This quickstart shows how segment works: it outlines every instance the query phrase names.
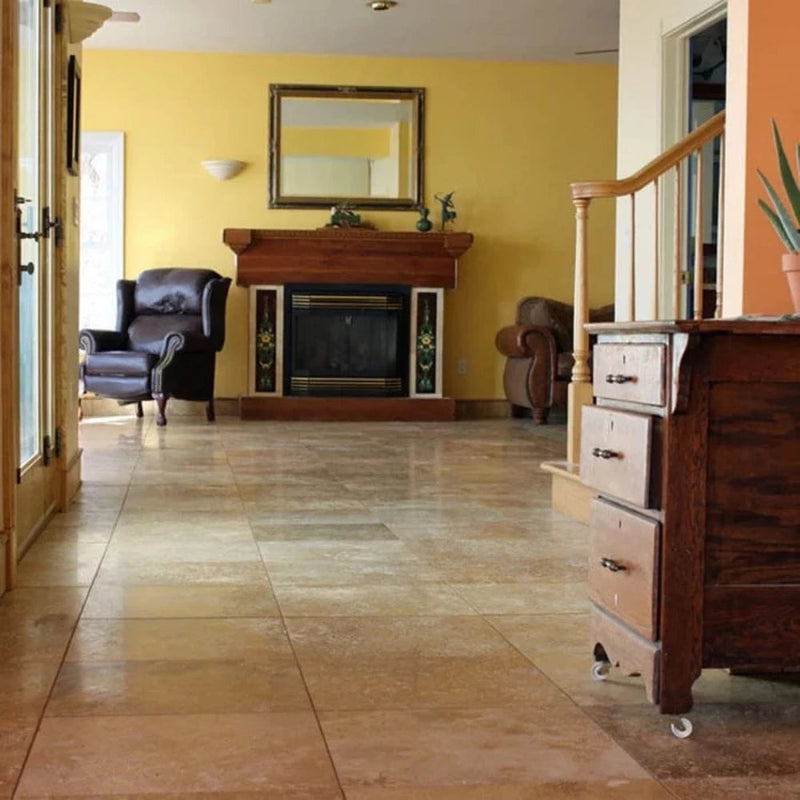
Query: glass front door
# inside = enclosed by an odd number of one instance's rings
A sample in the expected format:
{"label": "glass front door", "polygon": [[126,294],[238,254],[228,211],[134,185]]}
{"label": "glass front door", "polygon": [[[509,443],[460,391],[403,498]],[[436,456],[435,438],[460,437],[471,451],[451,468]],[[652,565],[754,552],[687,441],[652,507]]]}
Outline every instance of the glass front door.
{"label": "glass front door", "polygon": [[19,466],[24,469],[39,454],[42,435],[41,329],[42,262],[42,244],[39,232],[43,193],[42,90],[42,70],[40,65],[41,9],[38,0],[19,0],[19,68],[18,125],[17,214],[20,258],[18,279],[19,291],[19,413],[20,438]]}
{"label": "glass front door", "polygon": [[48,234],[48,220],[53,181],[54,129],[52,64],[53,38],[51,9],[41,0],[15,0],[18,4],[18,64],[15,204],[18,257],[18,328],[18,466],[17,519],[18,541],[21,547],[53,507],[53,489],[48,470],[54,410],[52,371],[53,334],[52,281],[51,274],[53,239]]}

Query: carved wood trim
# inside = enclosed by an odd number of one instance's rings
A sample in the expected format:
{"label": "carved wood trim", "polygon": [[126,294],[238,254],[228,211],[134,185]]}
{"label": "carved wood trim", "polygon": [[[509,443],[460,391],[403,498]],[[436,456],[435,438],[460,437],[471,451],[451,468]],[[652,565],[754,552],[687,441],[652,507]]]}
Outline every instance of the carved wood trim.
{"label": "carved wood trim", "polygon": [[237,254],[237,281],[238,285],[301,283],[391,283],[434,288],[454,288],[457,281],[458,260],[472,245],[473,235],[466,232],[419,233],[413,232],[383,232],[363,229],[327,228],[312,230],[267,230],[230,228],[223,231],[223,241]]}

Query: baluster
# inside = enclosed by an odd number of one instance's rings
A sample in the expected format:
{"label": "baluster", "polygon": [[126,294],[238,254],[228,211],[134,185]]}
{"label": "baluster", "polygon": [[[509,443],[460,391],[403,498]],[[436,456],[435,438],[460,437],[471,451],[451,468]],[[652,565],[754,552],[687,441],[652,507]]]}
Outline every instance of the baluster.
{"label": "baluster", "polygon": [[575,198],[574,202],[576,209],[576,245],[573,331],[574,351],[574,363],[571,382],[568,389],[567,459],[570,463],[578,464],[580,459],[581,437],[581,407],[592,403],[592,390],[588,360],[588,335],[584,326],[588,319],[588,251],[587,247],[589,198]]}
{"label": "baluster", "polygon": [[681,318],[681,294],[682,278],[681,271],[682,255],[681,251],[682,243],[681,229],[682,225],[682,174],[681,163],[675,165],[676,177],[674,212],[674,222],[673,241],[674,245],[673,264],[673,313],[676,320]]}
{"label": "baluster", "polygon": [[693,296],[694,319],[703,319],[703,297],[704,275],[703,242],[703,215],[704,207],[703,188],[704,184],[703,175],[704,157],[702,147],[696,151],[696,169],[695,180],[696,192],[695,229],[694,277]]}
{"label": "baluster", "polygon": [[574,200],[576,211],[576,254],[574,296],[573,336],[574,348],[574,364],[572,372],[572,383],[589,383],[590,373],[588,365],[588,335],[584,326],[588,319],[588,287],[587,283],[588,269],[588,249],[587,245],[588,227],[588,208],[590,200],[586,198],[579,198]]}
{"label": "baluster", "polygon": [[653,299],[652,320],[659,320],[659,298],[661,286],[661,279],[660,274],[661,270],[660,259],[660,204],[659,181],[658,177],[653,181],[654,191],[654,206],[655,212],[654,216],[655,220],[654,229],[654,276]]}
{"label": "baluster", "polygon": [[716,301],[714,313],[714,318],[722,318],[723,282],[724,256],[724,183],[725,153],[725,137],[724,133],[719,136],[720,144],[718,202],[717,254],[716,267]]}
{"label": "baluster", "polygon": [[636,244],[636,213],[635,192],[631,192],[630,197],[630,229],[631,233],[630,240],[629,286],[630,284],[629,307],[629,314],[628,318],[632,321],[636,320],[636,266],[635,262]]}

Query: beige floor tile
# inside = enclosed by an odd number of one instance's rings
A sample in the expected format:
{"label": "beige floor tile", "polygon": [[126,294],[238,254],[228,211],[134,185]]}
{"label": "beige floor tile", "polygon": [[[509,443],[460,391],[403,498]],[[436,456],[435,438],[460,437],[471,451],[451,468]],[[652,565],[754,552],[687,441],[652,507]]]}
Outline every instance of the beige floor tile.
{"label": "beige floor tile", "polygon": [[259,714],[189,715],[184,716],[47,718],[42,723],[20,783],[18,798],[94,795],[107,798],[119,794],[197,793],[258,792],[266,800],[313,798],[333,800],[341,795],[316,722],[310,711]]}
{"label": "beige floor tile", "polygon": [[586,655],[591,654],[590,643],[590,620],[589,613],[544,613],[523,615],[487,615],[486,619],[510,642],[524,654],[533,660],[539,655],[552,653]]}
{"label": "beige floor tile", "polygon": [[283,615],[287,617],[334,617],[389,616],[469,615],[475,613],[461,597],[446,585],[434,583],[406,584],[400,585],[384,585],[380,584],[329,586],[296,586],[280,584],[275,586],[275,592]]}
{"label": "beige floor tile", "polygon": [[342,541],[332,542],[270,542],[260,541],[259,546],[272,586],[285,585],[327,586],[354,584],[405,584],[410,582],[435,581],[440,578],[440,573],[415,556],[405,544],[399,541],[353,542]]}
{"label": "beige floor tile", "polygon": [[137,585],[161,585],[168,586],[179,585],[184,586],[193,585],[258,583],[264,581],[266,573],[263,564],[259,562],[157,562],[137,563],[102,564],[97,573],[97,582]]}
{"label": "beige floor tile", "polygon": [[38,718],[17,718],[4,715],[0,722],[0,741],[2,745],[0,749],[0,797],[11,798],[35,733],[38,722]]}
{"label": "beige floor tile", "polygon": [[408,711],[332,712],[321,714],[322,727],[345,792],[370,788],[459,788],[487,784],[530,785],[532,796],[540,784],[576,782],[646,781],[650,777],[630,756],[577,710],[566,706],[554,714],[552,709],[538,708]]}
{"label": "beige floor tile", "polygon": [[35,720],[41,715],[58,670],[59,662],[53,660],[45,662],[0,663],[0,715]]}
{"label": "beige floor tile", "polygon": [[[499,781],[493,784],[424,787],[412,786],[392,787],[372,786],[347,788],[346,800],[674,800],[674,795],[653,780],[627,780],[613,779],[596,781],[568,781],[517,783]],[[694,795],[697,800],[702,795]]]}
{"label": "beige floor tile", "polygon": [[66,657],[66,661],[95,662],[169,660],[182,661],[188,660],[243,659],[255,661],[286,656],[290,654],[289,644],[280,621],[272,619],[188,619],[84,619],[79,623]]}
{"label": "beige floor tile", "polygon": [[[124,508],[134,512],[138,509],[155,511],[164,510],[172,513],[180,511],[193,514],[208,511],[237,513],[242,511],[242,501],[235,486],[219,486],[215,485],[201,486],[194,485],[188,486],[179,485],[157,486],[131,485],[127,493]],[[179,464],[175,469],[183,469]]]}
{"label": "beige floor tile", "polygon": [[557,612],[575,612],[588,611],[589,607],[586,584],[584,581],[532,582],[462,583],[452,583],[453,588],[457,591],[480,613],[492,615],[497,614],[533,614]]}
{"label": "beige floor tile", "polygon": [[440,572],[445,579],[455,582],[538,581],[549,583],[560,581],[569,582],[585,581],[587,572],[586,548],[582,545],[576,548],[567,545],[563,548],[566,552],[558,553],[558,548],[549,548],[549,552],[537,546],[534,536],[528,541],[504,541],[449,538],[445,541],[411,541],[408,546],[418,556]]}
{"label": "beige floor tile", "polygon": [[778,777],[747,777],[671,780],[665,781],[664,785],[678,800],[796,800],[800,795],[800,773],[791,775]]}
{"label": "beige floor tile", "polygon": [[310,704],[299,670],[289,650],[281,655],[273,651],[266,657],[210,660],[168,661],[134,661],[111,663],[72,662],[65,664],[55,685],[47,710],[48,716],[104,716],[166,714],[209,714],[258,713],[270,711],[309,710]]}
{"label": "beige floor tile", "polygon": [[113,538],[115,543],[121,543],[128,540],[139,543],[143,552],[147,552],[149,543],[174,542],[184,543],[195,541],[226,543],[248,542],[252,540],[252,534],[247,519],[242,515],[236,515],[229,512],[199,512],[191,515],[184,512],[155,512],[145,511],[123,511],[114,529]]}
{"label": "beige floor tile", "polygon": [[482,620],[475,617],[420,617],[386,618],[364,617],[360,618],[287,619],[289,634],[316,708],[326,710],[491,707],[526,705],[561,706],[570,702],[523,657]]}
{"label": "beige floor tile", "polygon": [[587,707],[585,711],[659,781],[673,780],[745,777],[778,778],[793,778],[800,774],[800,755],[798,727],[800,716],[800,702],[783,703],[746,703],[726,705],[698,704],[687,715],[695,726],[692,738],[677,741],[669,732],[669,723],[676,718],[659,714],[652,706],[615,705]]}
{"label": "beige floor tile", "polygon": [[105,543],[74,541],[43,541],[26,553],[19,565],[17,577],[17,586],[25,587],[67,586],[72,587],[89,585],[93,580],[106,548]]}
{"label": "beige floor tile", "polygon": [[274,524],[252,524],[253,535],[257,541],[283,541],[290,542],[313,541],[322,542],[351,541],[379,541],[394,540],[398,538],[383,524],[378,523],[356,524],[290,524],[286,525]]}
{"label": "beige floor tile", "polygon": [[199,535],[192,538],[184,537],[174,540],[170,538],[150,541],[145,547],[133,537],[115,538],[108,548],[102,564],[109,570],[117,566],[133,566],[139,564],[195,562],[233,562],[260,561],[260,554],[251,536],[236,536],[227,541],[221,537],[210,541]]}
{"label": "beige floor tile", "polygon": [[279,612],[272,590],[266,581],[260,584],[235,585],[173,586],[146,586],[124,585],[96,582],[90,592],[82,615],[82,619],[101,618],[176,618],[193,617],[204,618],[277,617]]}
{"label": "beige floor tile", "polygon": [[177,414],[165,429],[130,417],[81,424],[84,486],[70,511],[56,516],[21,564],[28,577],[47,582],[86,580],[86,585],[19,588],[0,599],[1,709],[0,798],[10,796],[44,705],[44,717],[21,784],[20,797],[213,800],[639,800],[800,797],[797,739],[800,678],[746,678],[708,669],[695,684],[694,737],[682,742],[669,735],[667,718],[646,702],[641,680],[612,673],[604,684],[592,681],[585,574],[587,530],[549,508],[549,477],[537,469],[540,461],[564,457],[564,426],[538,427],[523,419],[456,423],[321,423],[247,422],[221,416],[215,425]]}

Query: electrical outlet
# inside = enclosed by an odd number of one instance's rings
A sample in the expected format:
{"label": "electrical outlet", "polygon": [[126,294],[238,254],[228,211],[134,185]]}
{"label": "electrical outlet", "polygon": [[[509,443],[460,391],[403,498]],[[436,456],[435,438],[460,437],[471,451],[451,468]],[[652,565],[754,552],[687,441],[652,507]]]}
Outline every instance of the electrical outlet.
{"label": "electrical outlet", "polygon": [[462,375],[467,375],[467,363],[466,359],[462,358],[457,360],[457,374]]}

